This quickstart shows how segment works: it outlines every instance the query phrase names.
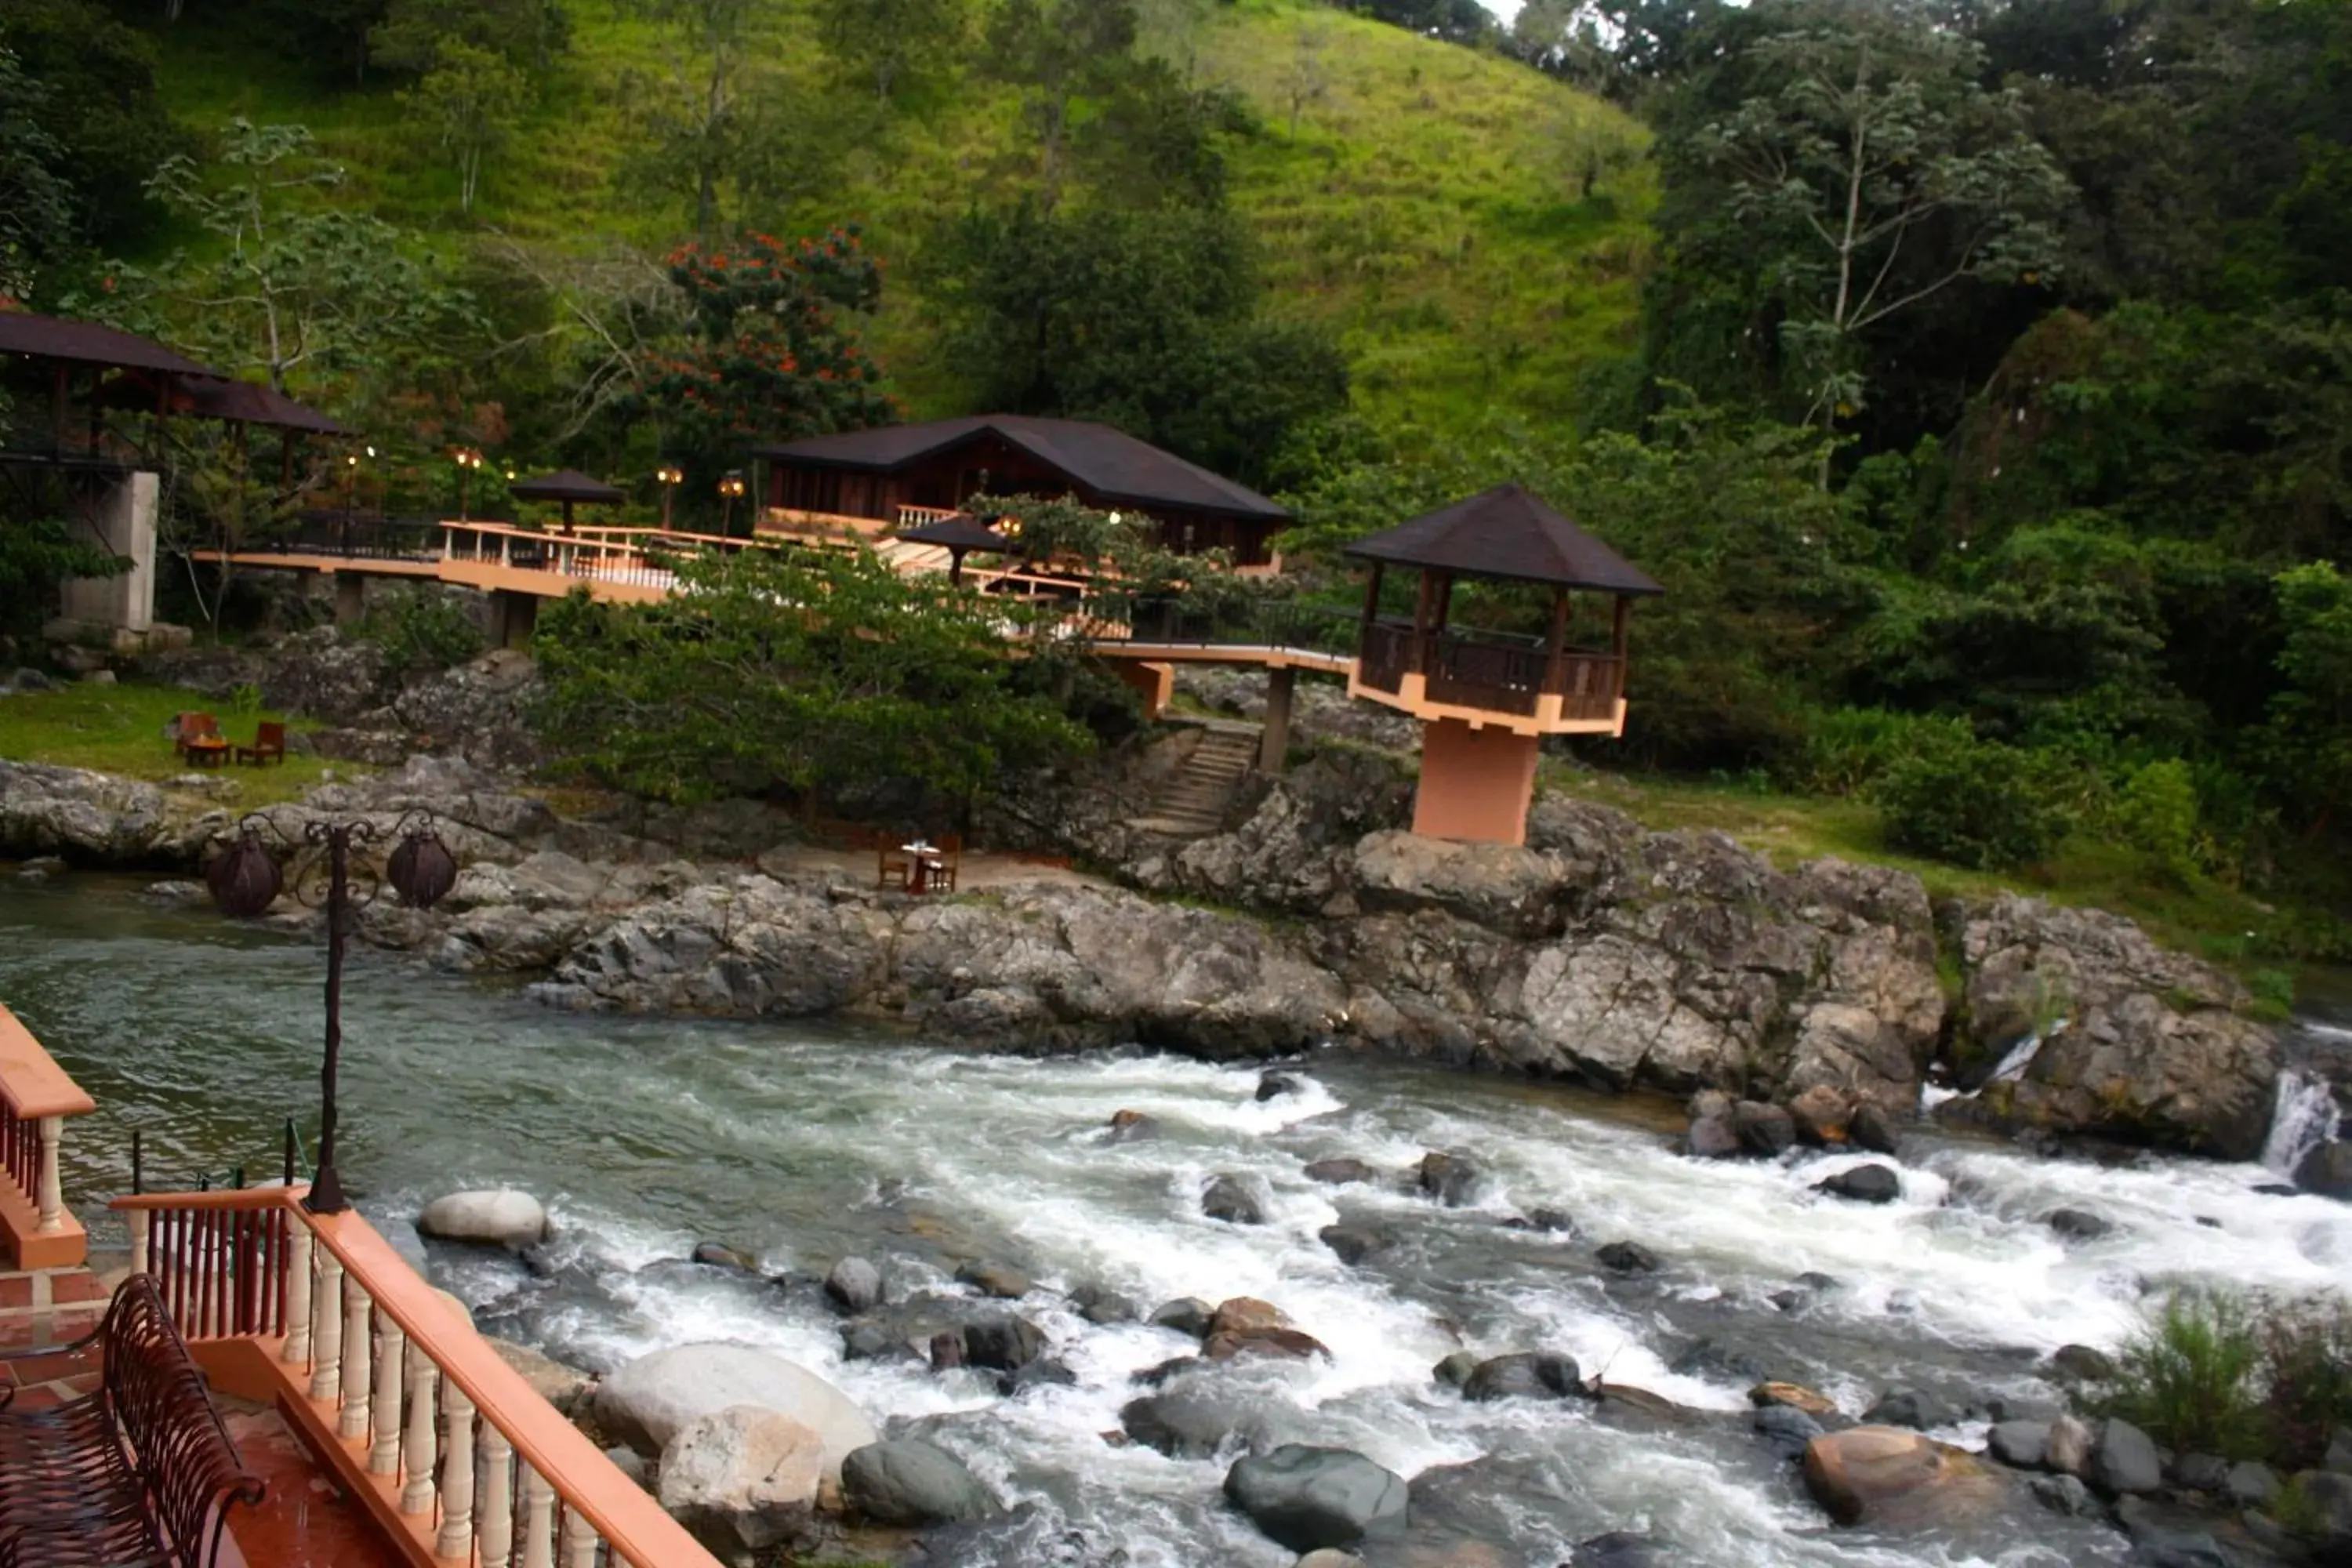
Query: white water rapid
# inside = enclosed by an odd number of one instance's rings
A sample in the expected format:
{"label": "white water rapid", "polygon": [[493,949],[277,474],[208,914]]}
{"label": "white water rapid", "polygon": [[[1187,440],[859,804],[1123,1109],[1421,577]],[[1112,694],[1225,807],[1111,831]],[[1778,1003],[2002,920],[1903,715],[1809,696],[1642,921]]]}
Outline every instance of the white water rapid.
{"label": "white water rapid", "polygon": [[2260,1163],[2277,1174],[2291,1179],[2312,1151],[2336,1139],[2339,1135],[2341,1117],[2332,1086],[2325,1080],[2291,1068],[2280,1074],[2272,1124]]}

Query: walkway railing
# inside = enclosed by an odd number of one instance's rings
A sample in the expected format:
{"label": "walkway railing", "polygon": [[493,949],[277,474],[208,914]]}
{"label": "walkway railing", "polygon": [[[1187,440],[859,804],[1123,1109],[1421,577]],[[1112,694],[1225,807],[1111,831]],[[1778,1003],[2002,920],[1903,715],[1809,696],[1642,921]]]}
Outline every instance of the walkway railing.
{"label": "walkway railing", "polygon": [[54,1060],[5,1005],[0,1005],[0,1236],[21,1269],[78,1266],[87,1256],[86,1234],[63,1204],[59,1160],[66,1119],[93,1111],[95,1102]]}
{"label": "walkway railing", "polygon": [[717,1561],[540,1395],[357,1213],[316,1215],[300,1206],[303,1187],[132,1196],[112,1202],[130,1224],[133,1269],[154,1274],[201,1361],[210,1344],[246,1340],[280,1385],[278,1398],[385,1529],[405,1532],[422,1558],[482,1568],[717,1568]]}

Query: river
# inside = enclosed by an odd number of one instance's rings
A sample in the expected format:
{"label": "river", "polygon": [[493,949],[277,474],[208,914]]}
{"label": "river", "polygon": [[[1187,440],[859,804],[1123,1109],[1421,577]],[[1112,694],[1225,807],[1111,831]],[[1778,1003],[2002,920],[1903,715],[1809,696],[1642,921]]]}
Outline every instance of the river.
{"label": "river", "polygon": [[[1755,1369],[1813,1385],[1858,1413],[1879,1387],[1917,1386],[1959,1403],[2052,1400],[2033,1366],[2062,1343],[2119,1344],[2154,1298],[2174,1284],[2352,1289],[2352,1206],[2256,1192],[2270,1171],[2145,1156],[2111,1169],[1922,1133],[1906,1144],[1900,1202],[1874,1209],[1813,1194],[1811,1185],[1852,1156],[1703,1165],[1673,1155],[1657,1106],[1379,1061],[1316,1058],[1304,1093],[1256,1101],[1257,1070],[1137,1053],[1024,1060],[847,1026],[630,1019],[552,1014],[520,994],[362,953],[347,982],[342,1170],[366,1214],[499,1331],[598,1370],[664,1344],[730,1337],[772,1348],[835,1379],[877,1417],[918,1419],[1007,1496],[1036,1506],[956,1559],[979,1565],[1122,1563],[1129,1568],[1280,1568],[1291,1560],[1218,1502],[1222,1466],[1107,1444],[1137,1372],[1185,1351],[1171,1331],[1084,1323],[1055,1291],[1097,1282],[1149,1308],[1174,1297],[1263,1296],[1331,1347],[1330,1362],[1259,1363],[1235,1380],[1276,1437],[1354,1447],[1402,1475],[1465,1466],[1417,1495],[1412,1562],[1551,1566],[1580,1539],[1614,1529],[1650,1532],[1682,1563],[1732,1565],[2122,1563],[2121,1536],[2021,1503],[1964,1538],[1896,1541],[1832,1530],[1736,1415]],[[304,942],[141,901],[131,882],[79,875],[48,884],[0,880],[0,994],[100,1104],[68,1131],[68,1199],[85,1215],[128,1184],[131,1130],[142,1131],[151,1187],[246,1164],[254,1179],[273,1173],[283,1117],[314,1121],[321,957]],[[822,1270],[852,1252],[878,1261],[896,1289],[945,1286],[956,1258],[979,1255],[1026,1269],[1045,1288],[1024,1302],[1077,1381],[1002,1399],[974,1373],[841,1361],[835,1323],[809,1295],[676,1262],[704,1238],[755,1252],[767,1270]],[[1470,1405],[1432,1383],[1431,1364],[1464,1345],[1482,1354],[1542,1347],[1722,1418],[1630,1421],[1581,1405]],[[408,1221],[438,1192],[506,1184],[541,1194],[561,1226],[552,1275],[418,1245]],[[1302,1175],[1307,1161],[1348,1154],[1401,1176],[1430,1148],[1468,1151],[1489,1173],[1475,1205],[1448,1210],[1393,1182],[1334,1189]],[[1229,1171],[1265,1184],[1268,1224],[1229,1227],[1199,1214],[1202,1184]],[[1350,1269],[1316,1238],[1342,1216],[1391,1228],[1396,1248]],[[1594,1244],[1634,1238],[1666,1260],[1659,1276],[1619,1279],[1594,1266]],[[2064,1243],[2040,1218],[2060,1205],[2091,1209],[2116,1224],[2103,1240]],[[1509,1228],[1500,1222],[1542,1205],[1574,1215],[1573,1237]],[[1124,1108],[1157,1120],[1157,1138],[1113,1143],[1103,1129]],[[1829,1278],[1785,1310],[1770,1299],[1810,1272]],[[1979,1440],[1981,1419],[1943,1435]]]}

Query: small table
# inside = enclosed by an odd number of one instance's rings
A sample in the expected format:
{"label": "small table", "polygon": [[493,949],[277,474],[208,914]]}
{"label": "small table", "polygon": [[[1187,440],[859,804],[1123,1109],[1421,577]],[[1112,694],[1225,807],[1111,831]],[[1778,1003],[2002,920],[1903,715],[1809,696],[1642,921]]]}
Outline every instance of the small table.
{"label": "small table", "polygon": [[193,767],[218,769],[224,765],[230,751],[230,743],[219,736],[195,736],[183,742],[188,761]]}
{"label": "small table", "polygon": [[924,894],[931,889],[932,874],[942,865],[939,850],[925,840],[919,839],[902,846],[902,851],[909,857],[908,891],[912,894]]}

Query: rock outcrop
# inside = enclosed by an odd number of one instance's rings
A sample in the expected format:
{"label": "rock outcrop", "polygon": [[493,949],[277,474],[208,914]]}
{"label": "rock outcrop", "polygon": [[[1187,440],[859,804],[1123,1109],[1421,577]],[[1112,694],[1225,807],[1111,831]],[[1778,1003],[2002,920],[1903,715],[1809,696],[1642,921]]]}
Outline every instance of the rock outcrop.
{"label": "rock outcrop", "polygon": [[658,1456],[683,1429],[700,1418],[736,1406],[750,1405],[785,1415],[815,1432],[822,1441],[824,1474],[836,1480],[848,1454],[877,1440],[874,1426],[844,1393],[816,1375],[782,1358],[740,1344],[701,1343],[678,1346],[645,1355],[615,1371],[599,1384],[593,1406],[598,1426],[643,1455]]}
{"label": "rock outcrop", "polygon": [[824,1462],[824,1440],[807,1426],[775,1412],[749,1405],[730,1406],[698,1417],[677,1433],[660,1453],[658,1499],[664,1508],[716,1553],[728,1560],[766,1552],[789,1540],[813,1515]]}

